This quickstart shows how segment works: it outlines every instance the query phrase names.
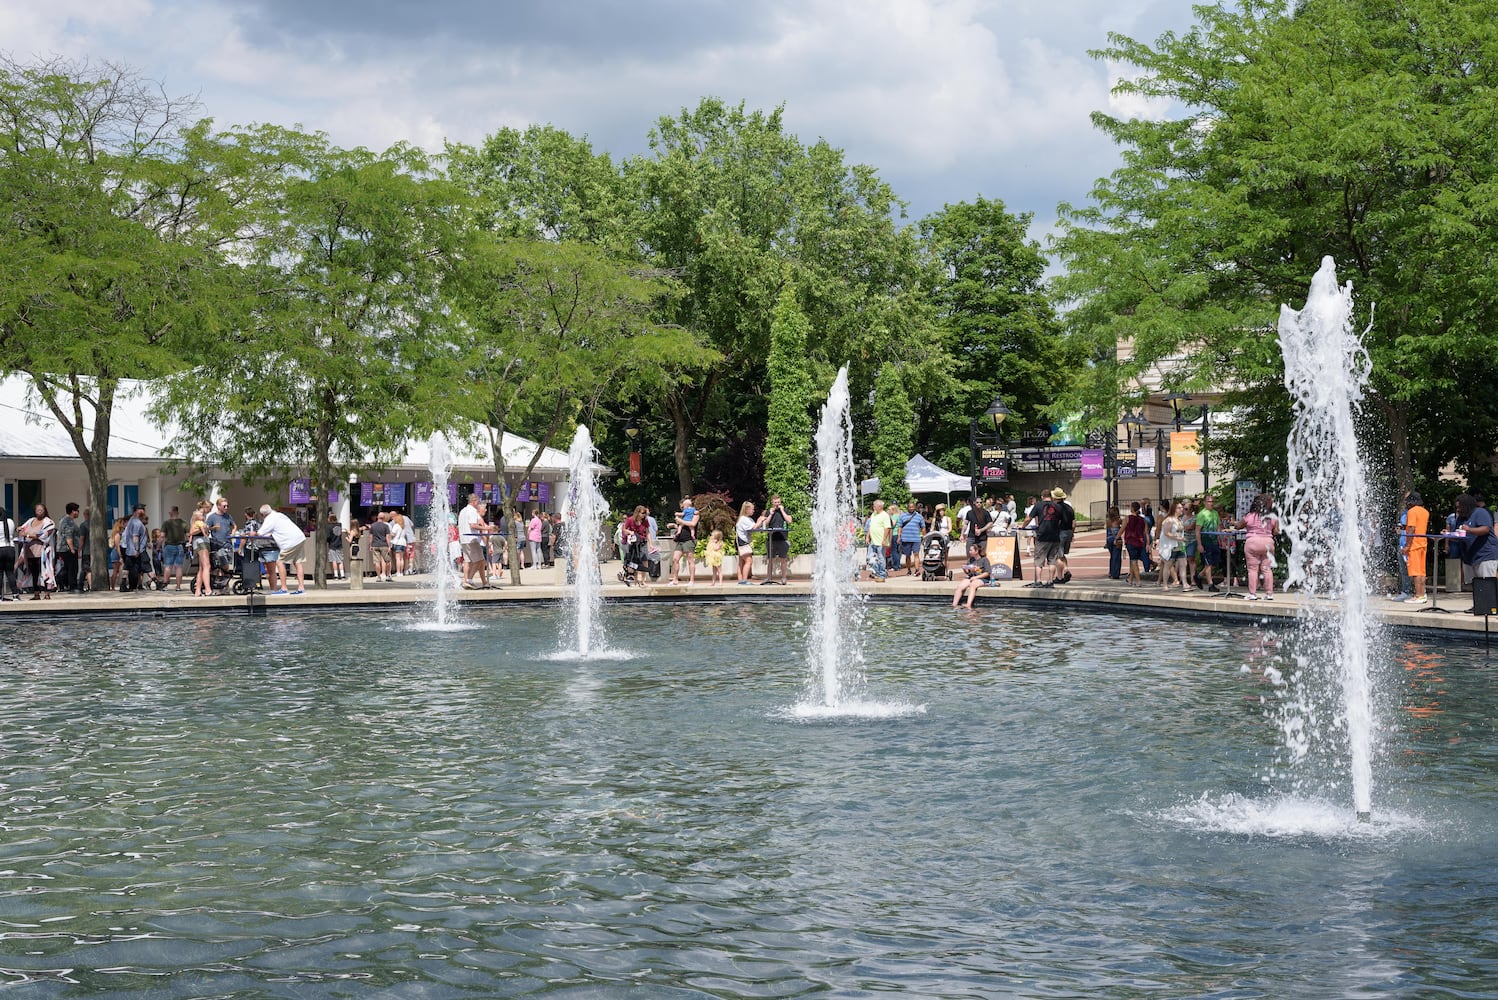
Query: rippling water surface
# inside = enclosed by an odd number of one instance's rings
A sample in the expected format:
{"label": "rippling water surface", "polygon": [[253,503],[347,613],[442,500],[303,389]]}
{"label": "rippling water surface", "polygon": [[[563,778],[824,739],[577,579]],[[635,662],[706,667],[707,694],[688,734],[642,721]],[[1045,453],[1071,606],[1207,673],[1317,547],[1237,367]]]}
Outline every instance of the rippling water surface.
{"label": "rippling water surface", "polygon": [[610,607],[610,642],[636,655],[606,662],[558,662],[556,608],[501,609],[470,614],[471,630],[437,634],[406,629],[404,613],[49,624],[0,633],[0,977],[30,997],[860,996],[1481,996],[1498,991],[1498,835],[1491,671],[1480,650],[1396,646],[1387,676],[1374,825],[1349,823],[1350,801],[1284,798],[1270,778],[1277,743],[1262,669],[1277,641],[1250,628],[1103,615],[959,614],[940,607],[873,607],[866,618],[870,697],[925,705],[926,712],[885,719],[798,720],[788,710],[803,694],[806,611],[798,606]]}

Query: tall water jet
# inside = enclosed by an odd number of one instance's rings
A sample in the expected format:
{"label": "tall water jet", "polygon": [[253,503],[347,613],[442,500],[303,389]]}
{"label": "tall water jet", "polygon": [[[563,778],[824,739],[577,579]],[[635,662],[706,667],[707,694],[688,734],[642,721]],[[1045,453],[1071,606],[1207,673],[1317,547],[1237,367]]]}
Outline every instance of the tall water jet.
{"label": "tall water jet", "polygon": [[428,529],[431,539],[433,563],[432,572],[435,588],[434,619],[437,626],[444,627],[451,624],[451,594],[458,581],[449,549],[449,521],[451,510],[449,495],[449,484],[453,462],[451,452],[445,436],[439,432],[429,437],[429,469],[432,479],[432,491],[429,507]]}
{"label": "tall water jet", "polygon": [[594,447],[587,426],[578,425],[568,455],[570,485],[565,504],[563,533],[566,572],[570,583],[565,602],[567,613],[563,640],[570,644],[568,652],[584,658],[604,650],[605,640],[602,619],[602,592],[598,550],[602,520],[608,508],[598,488]]}
{"label": "tall water jet", "polygon": [[855,538],[856,516],[856,483],[853,457],[847,367],[841,368],[824,405],[815,437],[817,475],[811,516],[816,552],[812,594],[812,621],[808,653],[812,671],[809,698],[827,708],[838,708],[852,684],[861,679],[863,658],[858,638],[861,633],[862,602],[854,584],[860,560]]}
{"label": "tall water jet", "polygon": [[1297,708],[1306,717],[1285,727],[1292,756],[1303,759],[1318,734],[1306,718],[1315,719],[1315,692],[1306,687],[1317,676],[1333,675],[1341,693],[1340,728],[1345,733],[1355,809],[1361,820],[1371,816],[1374,723],[1370,677],[1370,652],[1375,643],[1374,626],[1368,614],[1364,528],[1370,521],[1367,488],[1355,431],[1355,419],[1371,369],[1371,362],[1352,325],[1352,285],[1338,288],[1334,261],[1327,256],[1312,281],[1305,307],[1298,312],[1282,305],[1278,328],[1285,369],[1285,383],[1293,399],[1294,423],[1288,442],[1289,462],[1285,527],[1292,541],[1288,581],[1302,588],[1302,630],[1310,642],[1299,658]]}

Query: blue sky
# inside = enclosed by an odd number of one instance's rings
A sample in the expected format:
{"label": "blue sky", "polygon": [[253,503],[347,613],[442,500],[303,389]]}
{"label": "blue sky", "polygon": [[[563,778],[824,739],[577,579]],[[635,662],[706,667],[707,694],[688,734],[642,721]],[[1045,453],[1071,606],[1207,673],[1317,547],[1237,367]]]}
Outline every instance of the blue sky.
{"label": "blue sky", "polygon": [[1122,70],[1088,57],[1112,31],[1151,41],[1165,31],[1187,32],[1194,18],[1186,0],[694,0],[427,0],[0,0],[0,46],[18,61],[54,55],[121,62],[162,83],[170,94],[197,94],[205,112],[223,125],[269,122],[321,129],[341,144],[380,148],[402,139],[435,149],[446,139],[475,142],[498,127],[548,123],[583,136],[618,158],[644,151],[650,125],[709,94],[763,109],[784,103],[788,125],[804,142],[822,138],[878,169],[919,218],[949,203],[985,195],[1032,214],[1037,238],[1050,231],[1059,201],[1084,202],[1093,181],[1118,166],[1117,150],[1088,121],[1093,110],[1155,116],[1163,109],[1110,98],[1110,87]]}

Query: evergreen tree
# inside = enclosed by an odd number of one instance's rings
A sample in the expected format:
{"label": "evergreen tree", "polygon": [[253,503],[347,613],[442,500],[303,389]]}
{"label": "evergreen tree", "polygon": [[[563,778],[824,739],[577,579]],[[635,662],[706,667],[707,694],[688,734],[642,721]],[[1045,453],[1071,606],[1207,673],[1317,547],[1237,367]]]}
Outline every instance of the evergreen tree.
{"label": "evergreen tree", "polygon": [[772,318],[767,369],[769,388],[768,411],[768,435],[764,452],[765,477],[767,497],[779,494],[793,522],[789,535],[792,554],[809,551],[811,536],[810,512],[811,502],[811,444],[814,430],[811,410],[815,400],[807,364],[808,321],[798,305],[794,286],[788,282],[780,292]]}

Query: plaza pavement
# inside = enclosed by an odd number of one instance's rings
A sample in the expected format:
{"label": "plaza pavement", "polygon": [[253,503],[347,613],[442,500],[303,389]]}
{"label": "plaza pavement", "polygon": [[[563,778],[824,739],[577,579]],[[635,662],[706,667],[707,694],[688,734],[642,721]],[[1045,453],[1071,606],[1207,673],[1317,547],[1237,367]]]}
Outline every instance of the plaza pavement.
{"label": "plaza pavement", "polygon": [[[1071,556],[1072,582],[1048,590],[1024,587],[1032,577],[1029,559],[1021,559],[1021,579],[981,589],[974,610],[952,611],[953,616],[982,618],[1018,606],[1045,607],[1062,616],[1070,609],[1138,609],[1141,613],[1251,621],[1294,619],[1302,599],[1297,593],[1277,593],[1273,602],[1243,600],[1241,586],[1220,592],[1163,590],[1153,581],[1136,588],[1108,578],[1102,530],[1079,534]],[[169,589],[165,592],[56,594],[49,600],[0,603],[0,626],[83,615],[158,617],[213,614],[246,614],[252,606],[245,596],[196,597]],[[672,586],[665,581],[627,588],[614,579],[619,563],[604,564],[605,600],[651,602],[804,600],[812,589],[808,577],[793,575],[788,586],[762,586],[764,560],[754,559],[755,585],[739,586],[730,578],[718,587],[702,582],[709,576],[700,565],[697,584]],[[433,600],[432,578],[420,575],[386,582],[366,580],[362,589],[352,589],[346,581],[335,581],[323,592],[310,588],[304,596],[259,597],[267,614],[294,614],[299,609],[325,609],[415,605]],[[1431,605],[1416,609],[1380,596],[1369,601],[1376,617],[1403,632],[1483,640],[1484,618],[1467,613],[1472,605],[1471,594],[1438,592]],[[560,600],[567,595],[555,568],[524,569],[521,587],[510,586],[507,573],[500,588],[477,591],[455,590],[453,600],[478,604]],[[872,601],[949,604],[955,582],[922,582],[919,576],[892,574],[885,583],[860,582],[859,587]],[[954,545],[951,566],[955,573],[961,564]]]}

